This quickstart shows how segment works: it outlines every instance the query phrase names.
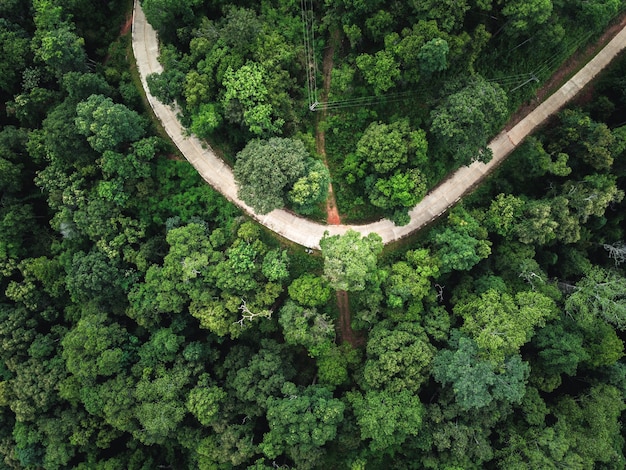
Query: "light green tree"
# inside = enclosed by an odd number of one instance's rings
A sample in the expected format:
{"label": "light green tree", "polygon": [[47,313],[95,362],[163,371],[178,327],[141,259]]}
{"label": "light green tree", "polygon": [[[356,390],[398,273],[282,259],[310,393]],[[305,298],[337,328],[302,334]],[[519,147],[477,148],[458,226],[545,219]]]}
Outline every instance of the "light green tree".
{"label": "light green tree", "polygon": [[546,320],[554,318],[557,312],[555,302],[548,297],[538,292],[531,291],[518,293],[514,296],[493,289],[489,289],[481,295],[461,300],[454,308],[454,312],[464,319],[462,330],[470,335],[475,341],[478,346],[482,356],[497,365],[503,364],[506,357],[518,353],[520,347],[531,339],[535,328],[545,325]]}
{"label": "light green tree", "polygon": [[222,102],[226,118],[234,122],[239,122],[245,125],[253,135],[262,136],[280,134],[284,119],[274,117],[274,110],[269,101],[269,92],[265,81],[268,73],[261,64],[254,62],[249,62],[237,70],[229,68],[225,72],[223,81],[224,91]]}
{"label": "light green tree", "polygon": [[366,54],[361,54],[356,59],[357,66],[361,71],[367,82],[373,87],[375,94],[381,94],[386,92],[394,86],[397,79],[399,79],[401,74],[399,64],[390,52],[386,50],[376,52],[374,55]]}
{"label": "light green tree", "polygon": [[371,390],[364,393],[356,392],[348,392],[346,396],[352,407],[358,423],[362,439],[370,439],[370,448],[374,451],[388,453],[392,453],[411,436],[417,436],[420,432],[424,415],[424,408],[417,394],[408,390],[402,390],[398,392],[390,392],[384,389],[380,391]]}
{"label": "light green tree", "polygon": [[320,241],[320,245],[324,259],[324,274],[330,285],[336,290],[357,291],[364,290],[368,281],[374,279],[377,273],[377,257],[382,250],[382,238],[373,232],[362,238],[360,233],[353,230],[349,230],[343,235],[330,236],[326,233]]}

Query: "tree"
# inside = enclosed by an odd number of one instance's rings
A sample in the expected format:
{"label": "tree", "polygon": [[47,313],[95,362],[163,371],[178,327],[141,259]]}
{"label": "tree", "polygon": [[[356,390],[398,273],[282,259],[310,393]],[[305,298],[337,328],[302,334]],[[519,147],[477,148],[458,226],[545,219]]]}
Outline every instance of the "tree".
{"label": "tree", "polygon": [[246,8],[239,8],[232,5],[225,7],[224,16],[219,28],[219,33],[220,37],[229,47],[233,49],[239,54],[243,56],[250,50],[254,48],[256,42],[263,29],[263,23],[254,10]]}
{"label": "tree", "polygon": [[52,2],[34,2],[37,10],[35,21],[37,29],[31,46],[36,58],[46,64],[50,71],[59,78],[64,74],[71,71],[84,71],[86,67],[86,55],[84,49],[84,39],[75,33],[73,24],[62,20],[60,16],[51,18],[59,13],[50,14],[45,9],[56,8],[60,11],[60,7],[48,7]]}
{"label": "tree", "polygon": [[335,336],[335,330],[333,321],[325,314],[318,312],[315,307],[306,308],[299,305],[292,301],[287,301],[281,309],[279,313],[279,321],[287,344],[304,346],[312,357],[317,357],[331,349]]}
{"label": "tree", "polygon": [[582,1],[577,2],[582,11],[583,18],[598,28],[603,28],[618,14],[620,7],[619,1],[614,0],[603,0],[591,3]]}
{"label": "tree", "polygon": [[433,259],[427,249],[420,249],[406,252],[405,260],[394,263],[391,267],[389,275],[384,283],[385,291],[387,298],[387,304],[393,308],[403,308],[406,304],[411,305],[412,310],[419,313],[424,309],[420,302],[432,291],[430,277],[436,277],[440,273],[435,259]]}
{"label": "tree", "polygon": [[537,244],[541,245],[546,244],[555,239],[559,224],[554,218],[552,211],[552,201],[541,199],[543,200],[534,200],[526,201],[523,214],[519,223],[515,224],[514,232],[522,243],[529,244]]}
{"label": "tree", "polygon": [[626,300],[623,295],[626,290],[626,278],[613,271],[594,266],[575,286],[572,293],[568,296],[565,302],[565,309],[567,313],[579,319],[582,323],[590,322],[595,318],[601,318],[622,330],[626,329]]}
{"label": "tree", "polygon": [[602,174],[592,174],[585,176],[581,182],[567,182],[563,187],[562,191],[563,197],[568,198],[569,206],[573,208],[581,223],[585,223],[591,215],[598,217],[602,217],[610,204],[622,202],[624,195],[624,191],[618,188],[616,182],[616,177],[612,175]]}
{"label": "tree", "polygon": [[262,267],[262,271],[265,277],[270,281],[283,281],[289,278],[289,270],[288,270],[290,261],[286,250],[280,250],[276,249],[268,252],[263,259]]}
{"label": "tree", "polygon": [[318,464],[322,446],[327,442],[333,440],[337,433],[337,426],[342,422],[345,405],[341,400],[334,398],[328,389],[319,385],[312,385],[300,390],[292,382],[286,382],[281,389],[284,398],[269,397],[268,402],[267,419],[270,431],[265,433],[260,447],[265,455],[273,459],[285,452],[295,463],[298,468],[312,468]]}
{"label": "tree", "polygon": [[427,372],[434,354],[434,349],[430,343],[422,327],[414,323],[402,322],[395,325],[386,319],[378,324],[371,330],[368,340],[367,351],[367,359],[363,373],[367,389],[383,389],[390,393],[396,393],[402,390],[416,393],[429,376]]}
{"label": "tree", "polygon": [[577,331],[571,319],[565,318],[557,322],[552,322],[542,328],[533,336],[532,343],[535,347],[539,349],[538,356],[538,364],[548,375],[555,375],[566,374],[570,376],[575,376],[579,364],[586,361],[590,358],[589,354],[583,346],[584,337],[579,330]]}
{"label": "tree", "polygon": [[622,446],[623,439],[620,432],[619,417],[624,408],[623,399],[617,389],[604,383],[593,387],[580,396],[576,397],[566,395],[559,398],[555,406],[551,407],[550,412],[555,418],[552,425],[545,425],[543,418],[538,425],[509,427],[503,436],[501,449],[498,453],[498,468],[516,469],[529,468],[593,468],[604,465],[621,467],[625,461]]}
{"label": "tree", "polygon": [[112,86],[107,82],[103,76],[93,73],[84,73],[74,71],[64,74],[62,80],[62,87],[67,93],[69,97],[74,104],[87,100],[92,95],[96,95],[113,96],[114,90]]}
{"label": "tree", "polygon": [[309,159],[307,172],[295,182],[288,194],[288,198],[294,205],[296,210],[303,214],[311,214],[319,203],[326,200],[330,183],[330,175],[327,167],[319,160]]}
{"label": "tree", "polygon": [[455,162],[461,166],[467,165],[476,160],[487,162],[491,159],[491,152],[487,145],[488,141],[503,123],[508,114],[506,94],[498,84],[492,83],[479,76],[474,76],[471,82],[459,91],[448,96],[431,114],[432,121],[431,130],[441,151],[452,156]]}
{"label": "tree", "polygon": [[286,194],[301,177],[305,176],[306,170],[306,161],[308,154],[301,140],[281,138],[272,138],[268,140],[251,140],[237,156],[233,171],[238,185],[238,196],[260,214],[264,214],[284,206]]}
{"label": "tree", "polygon": [[429,0],[424,1],[418,0],[411,0],[408,5],[419,15],[424,15],[428,20],[435,19],[443,30],[449,32],[458,28],[462,25],[466,12],[471,8],[467,1],[463,0],[447,0],[443,1]]}
{"label": "tree", "polygon": [[420,70],[424,73],[428,75],[445,70],[448,66],[447,59],[449,48],[447,41],[441,38],[434,38],[424,44],[421,48],[417,56],[420,66]]}
{"label": "tree", "polygon": [[180,24],[187,24],[193,19],[194,13],[193,8],[201,3],[201,0],[185,0],[181,1],[175,0],[143,0],[142,7],[148,20],[159,32],[161,36],[170,40],[173,38],[176,30]]}
{"label": "tree", "polygon": [[378,95],[386,92],[394,86],[397,79],[399,79],[401,74],[399,64],[390,52],[386,50],[375,52],[374,56],[367,54],[362,54],[356,57],[356,65],[361,71],[365,79],[373,88],[376,95]]}
{"label": "tree", "polygon": [[224,362],[225,368],[228,372],[227,383],[234,394],[243,404],[242,408],[248,416],[261,416],[267,408],[270,397],[280,396],[281,389],[285,383],[293,378],[296,372],[290,363],[289,356],[286,350],[286,346],[269,339],[263,339],[259,351],[255,354],[250,355],[251,351],[233,349]]}
{"label": "tree", "polygon": [[507,356],[517,354],[520,347],[531,339],[535,328],[545,325],[546,320],[554,317],[556,313],[556,306],[553,300],[544,295],[537,292],[520,292],[513,296],[493,289],[489,289],[481,295],[462,300],[454,308],[454,312],[463,318],[464,322],[462,331],[469,333],[476,342],[483,357],[497,365],[501,365]]}
{"label": "tree", "polygon": [[140,115],[121,104],[114,103],[111,98],[100,95],[92,95],[85,101],[78,104],[76,108],[77,116],[75,122],[77,128],[80,133],[86,136],[88,141],[94,150],[101,152],[117,149],[121,144],[133,142],[141,138],[145,133],[143,120]]}
{"label": "tree", "polygon": [[566,153],[577,156],[597,170],[608,170],[613,163],[614,156],[620,153],[615,151],[623,146],[619,145],[616,137],[606,124],[593,121],[587,114],[579,110],[566,109],[560,113],[561,125],[558,131],[560,135],[560,144]]}
{"label": "tree", "polygon": [[208,375],[202,376],[195,387],[189,393],[186,404],[188,411],[192,413],[203,426],[209,426],[215,423],[221,408],[228,397],[227,393],[221,388],[216,385],[212,385]]}
{"label": "tree", "polygon": [[13,94],[17,88],[17,85],[20,74],[25,67],[29,52],[29,39],[26,32],[19,25],[12,23],[4,18],[0,18],[0,89],[6,93]]}
{"label": "tree", "polygon": [[112,261],[104,254],[100,251],[96,249],[86,253],[79,251],[75,253],[72,259],[71,265],[67,267],[67,278],[66,276],[67,289],[75,302],[86,303],[90,301],[105,301],[113,303],[118,302],[121,291],[120,280],[120,272],[116,262]]}
{"label": "tree", "polygon": [[450,213],[448,217],[448,224],[441,229],[435,230],[433,240],[436,249],[435,253],[439,260],[441,272],[446,273],[455,270],[469,270],[482,259],[488,257],[491,252],[491,242],[487,239],[488,233],[472,215],[461,206],[457,206]]}
{"label": "tree", "polygon": [[249,129],[251,133],[257,136],[266,136],[279,134],[285,121],[281,118],[275,118],[273,106],[269,103],[269,91],[265,81],[268,73],[262,65],[256,62],[249,62],[236,70],[229,67],[226,71],[223,82],[224,92],[222,103],[226,118],[232,122],[244,124]]}
{"label": "tree", "polygon": [[129,335],[119,324],[109,321],[105,313],[91,313],[80,319],[76,325],[64,337],[61,342],[63,349],[62,355],[66,362],[67,370],[73,374],[84,384],[88,385],[94,383],[98,378],[112,376],[120,372],[124,364],[124,360],[127,355],[126,349],[129,345]]}
{"label": "tree", "polygon": [[539,0],[528,2],[517,0],[508,0],[502,10],[503,15],[509,18],[511,28],[515,34],[521,34],[526,33],[535,29],[540,25],[544,24],[551,16],[553,9],[553,5],[551,0]]}
{"label": "tree", "polygon": [[364,290],[368,281],[373,281],[377,273],[377,256],[382,250],[382,240],[379,235],[372,233],[362,238],[360,233],[349,229],[344,235],[329,236],[325,234],[320,243],[324,260],[324,274],[331,287],[337,290],[356,291]]}
{"label": "tree", "polygon": [[492,201],[486,215],[485,224],[488,230],[506,238],[511,236],[516,225],[520,220],[522,216],[525,204],[524,200],[513,195],[500,193]]}
{"label": "tree", "polygon": [[215,103],[204,103],[200,105],[198,112],[193,114],[192,117],[191,129],[192,133],[202,139],[209,138],[213,133],[222,123],[222,117],[219,111],[219,106]]}
{"label": "tree", "polygon": [[433,375],[436,380],[444,385],[450,384],[454,393],[455,400],[462,410],[478,409],[489,405],[492,401],[496,400],[519,404],[524,396],[525,392],[525,383],[530,371],[528,363],[523,362],[518,354],[513,355],[507,359],[501,368],[488,361],[481,359],[478,348],[474,341],[464,336],[458,336],[450,343],[456,350],[445,349],[438,352],[433,362]]}
{"label": "tree", "polygon": [[388,124],[380,122],[372,122],[367,128],[357,143],[356,155],[358,159],[366,162],[373,167],[374,171],[379,174],[390,173],[399,166],[408,163],[417,165],[425,163],[428,146],[425,132],[420,129],[414,131],[410,129],[408,120],[404,119]]}
{"label": "tree", "polygon": [[401,390],[397,392],[390,392],[384,389],[379,391],[371,390],[363,394],[359,392],[347,392],[346,396],[352,407],[358,423],[362,439],[371,439],[370,444],[372,451],[392,454],[411,436],[416,436],[421,432],[424,408],[417,394],[408,390]]}
{"label": "tree", "polygon": [[302,305],[310,307],[318,307],[326,304],[330,299],[332,292],[331,288],[327,285],[326,281],[322,277],[307,273],[294,280],[289,286],[288,290],[290,298]]}
{"label": "tree", "polygon": [[413,168],[406,171],[397,171],[388,178],[378,178],[370,189],[369,198],[373,205],[391,211],[398,211],[407,214],[406,220],[397,220],[397,214],[393,219],[397,225],[404,225],[409,222],[408,209],[413,207],[426,195],[427,191],[426,179],[418,169]]}
{"label": "tree", "polygon": [[189,381],[190,371],[181,363],[177,362],[170,369],[160,365],[153,369],[148,367],[134,389],[134,395],[138,402],[135,410],[135,415],[142,428],[134,432],[134,438],[147,445],[157,444],[163,445],[168,439],[172,439],[187,411],[185,407],[184,394]]}

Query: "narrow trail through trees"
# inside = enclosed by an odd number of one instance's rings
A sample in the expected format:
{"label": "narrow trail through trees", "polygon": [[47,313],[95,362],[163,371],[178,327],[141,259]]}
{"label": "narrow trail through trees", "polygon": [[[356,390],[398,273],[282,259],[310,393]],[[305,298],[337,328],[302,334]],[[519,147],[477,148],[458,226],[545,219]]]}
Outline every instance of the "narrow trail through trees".
{"label": "narrow trail through trees", "polygon": [[162,73],[162,65],[158,62],[159,46],[157,34],[147,21],[138,0],[135,0],[132,46],[143,87],[150,105],[166,131],[181,152],[209,184],[261,224],[287,239],[309,248],[319,249],[319,242],[326,231],[331,235],[344,234],[351,229],[366,235],[377,232],[385,244],[399,240],[426,226],[442,215],[479,184],[529,135],[576,96],[614,57],[626,47],[626,28],[622,27],[608,43],[583,67],[568,81],[540,104],[530,110],[513,126],[508,126],[488,144],[493,153],[493,159],[487,164],[476,162],[469,166],[460,168],[441,184],[432,190],[409,212],[410,222],[400,228],[388,219],[361,225],[329,225],[316,223],[284,210],[275,210],[265,215],[257,214],[237,196],[237,187],[231,168],[209,147],[194,136],[190,136],[177,119],[177,110],[163,104],[150,94],[146,80],[149,73]]}
{"label": "narrow trail through trees", "polygon": [[[348,292],[344,291],[336,291],[336,297],[338,312],[338,325],[340,333],[340,337],[343,342],[347,342],[355,348],[361,344],[363,339],[355,334],[351,326],[351,315],[349,301]],[[323,90],[321,98],[325,103],[329,98],[331,83],[334,53],[336,44],[340,41],[340,31],[334,30],[331,34],[331,39],[329,44],[325,51],[323,61]],[[318,114],[316,120],[316,139],[317,151],[323,158],[324,164],[328,167],[325,145],[325,135],[323,124],[327,115],[327,108],[323,108]],[[339,225],[341,221],[331,180],[329,187],[329,194],[326,202],[327,222],[330,225]]]}
{"label": "narrow trail through trees", "polygon": [[[323,72],[324,82],[322,95],[321,97],[322,101],[327,101],[329,96],[331,81],[335,45],[339,39],[339,30],[334,30],[331,35],[331,41],[325,51],[323,61]],[[325,145],[325,132],[323,126],[327,113],[325,108],[316,116],[316,149],[318,153],[323,158],[324,164],[328,167]],[[328,197],[326,201],[327,223],[330,225],[340,225],[341,221],[333,188],[332,180],[329,185]]]}

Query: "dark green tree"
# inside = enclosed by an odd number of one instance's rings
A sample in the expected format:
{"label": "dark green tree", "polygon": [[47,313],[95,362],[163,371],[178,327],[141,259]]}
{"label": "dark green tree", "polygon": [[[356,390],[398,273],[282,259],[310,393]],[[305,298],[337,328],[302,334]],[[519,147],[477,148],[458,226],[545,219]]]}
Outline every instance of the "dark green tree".
{"label": "dark green tree", "polygon": [[251,140],[242,151],[238,153],[236,162],[234,166],[234,173],[239,189],[238,193],[239,197],[256,211],[263,214],[284,206],[287,193],[299,179],[306,175],[306,160],[309,154],[301,141],[296,139],[272,138],[268,140]]}
{"label": "dark green tree", "polygon": [[75,121],[78,131],[87,137],[88,141],[95,151],[115,150],[123,143],[133,142],[141,138],[145,133],[143,120],[139,115],[122,104],[114,103],[111,99],[101,95],[92,95],[87,100],[80,103],[76,106],[77,117]]}
{"label": "dark green tree", "polygon": [[506,94],[498,84],[490,82],[479,76],[474,76],[469,84],[459,91],[450,95],[436,108],[431,113],[432,120],[431,131],[436,140],[437,147],[442,152],[451,156],[459,166],[468,165],[476,160],[487,162],[491,159],[491,152],[487,145],[488,141],[499,129],[508,115]]}

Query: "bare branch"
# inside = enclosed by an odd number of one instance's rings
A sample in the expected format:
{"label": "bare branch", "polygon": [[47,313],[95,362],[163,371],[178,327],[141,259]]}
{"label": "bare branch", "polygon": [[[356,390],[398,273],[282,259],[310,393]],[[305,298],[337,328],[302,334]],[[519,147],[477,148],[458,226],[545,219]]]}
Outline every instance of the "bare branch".
{"label": "bare branch", "polygon": [[626,245],[622,242],[617,242],[613,244],[604,244],[602,245],[605,250],[607,250],[609,258],[614,259],[616,266],[626,261]]}
{"label": "bare branch", "polygon": [[239,323],[243,327],[245,320],[251,321],[257,317],[261,317],[270,318],[272,314],[272,310],[262,310],[257,313],[252,312],[248,307],[246,302],[242,297],[242,303],[239,308],[242,313],[242,317],[235,323]]}

